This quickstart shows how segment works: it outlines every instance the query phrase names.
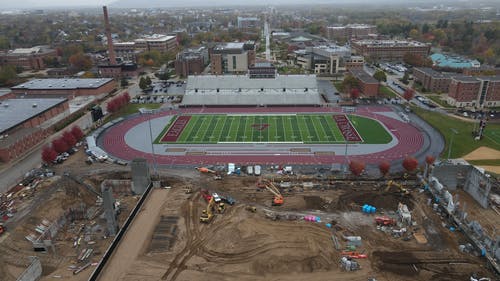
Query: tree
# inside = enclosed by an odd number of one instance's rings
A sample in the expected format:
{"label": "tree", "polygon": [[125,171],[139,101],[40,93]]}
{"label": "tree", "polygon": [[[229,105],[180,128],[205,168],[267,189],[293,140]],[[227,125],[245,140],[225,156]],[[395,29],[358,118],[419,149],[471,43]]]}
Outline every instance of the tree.
{"label": "tree", "polygon": [[350,92],[350,95],[351,99],[356,100],[358,97],[359,99],[360,93],[360,92],[358,88],[352,88]]}
{"label": "tree", "polygon": [[404,99],[408,102],[412,99],[413,99],[414,95],[414,90],[410,88],[409,88],[405,90],[403,95]]}
{"label": "tree", "polygon": [[413,172],[418,166],[418,160],[412,157],[406,157],[403,161],[402,165],[404,169],[408,172]]}
{"label": "tree", "polygon": [[417,67],[431,67],[433,63],[431,59],[430,58],[426,58],[418,54],[408,53],[410,52],[406,53],[405,53],[403,57],[403,61],[407,64]]}
{"label": "tree", "polygon": [[77,142],[76,138],[73,135],[70,131],[65,131],[62,136],[63,140],[67,143],[70,148],[74,146]]}
{"label": "tree", "polygon": [[365,167],[365,163],[360,161],[354,160],[352,160],[349,164],[349,168],[352,174],[356,176],[359,176],[364,171]]}
{"label": "tree", "polygon": [[434,163],[435,159],[436,158],[430,155],[429,155],[427,156],[426,156],[425,160],[427,164],[428,165],[432,165]]}
{"label": "tree", "polygon": [[390,168],[390,163],[386,161],[384,161],[380,163],[379,166],[380,174],[381,172],[382,176],[386,176],[389,172]]}
{"label": "tree", "polygon": [[92,61],[89,56],[86,55],[82,53],[78,53],[71,56],[70,56],[68,60],[72,67],[79,71],[84,70],[89,70],[92,66]]}
{"label": "tree", "polygon": [[5,65],[1,67],[0,68],[0,86],[5,86],[10,84],[14,82],[13,81],[17,76],[16,70],[14,66],[10,65]]}
{"label": "tree", "polygon": [[151,86],[152,82],[149,76],[146,76],[145,81],[147,85],[147,86]]}
{"label": "tree", "polygon": [[380,82],[382,81],[386,82],[387,81],[387,77],[385,72],[381,70],[377,70],[374,74],[373,77]]}
{"label": "tree", "polygon": [[403,78],[401,79],[402,83],[405,83],[403,84],[408,85],[409,81],[407,80],[409,80],[409,76],[408,72],[405,72]]}
{"label": "tree", "polygon": [[60,154],[69,150],[69,146],[68,145],[64,140],[63,138],[59,138],[52,141],[52,146],[55,151],[59,154]]}
{"label": "tree", "polygon": [[139,81],[139,88],[140,86],[141,90],[145,90],[148,86],[148,85],[145,78],[143,77],[141,77]]}
{"label": "tree", "polygon": [[359,86],[359,82],[355,77],[351,75],[347,75],[344,79],[342,83],[342,89],[344,93],[348,93],[350,92],[352,88],[356,88]]}
{"label": "tree", "polygon": [[42,152],[42,159],[45,163],[50,164],[54,162],[57,157],[58,154],[57,153],[53,148],[47,145],[43,147]]}
{"label": "tree", "polygon": [[84,133],[83,132],[79,126],[74,126],[71,130],[71,132],[74,137],[77,141],[79,141],[84,137]]}

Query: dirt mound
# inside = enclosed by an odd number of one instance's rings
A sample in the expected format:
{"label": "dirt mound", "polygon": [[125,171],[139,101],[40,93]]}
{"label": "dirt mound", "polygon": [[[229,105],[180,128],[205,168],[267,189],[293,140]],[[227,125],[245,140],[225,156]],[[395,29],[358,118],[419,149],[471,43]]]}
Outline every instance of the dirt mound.
{"label": "dirt mound", "polygon": [[392,193],[376,192],[364,191],[362,192],[354,192],[346,193],[340,196],[337,203],[337,209],[342,210],[350,210],[357,207],[362,206],[366,204],[372,205],[378,209],[393,210],[397,209],[399,201],[405,204],[411,209],[414,206],[408,195],[403,195],[399,193]]}
{"label": "dirt mound", "polygon": [[252,263],[252,268],[254,272],[258,274],[279,273],[289,273],[293,272],[300,273],[304,272],[309,273],[322,270],[326,270],[331,269],[332,263],[328,261],[322,257],[318,256],[305,258],[297,256],[278,256],[270,255],[264,259],[260,259]]}

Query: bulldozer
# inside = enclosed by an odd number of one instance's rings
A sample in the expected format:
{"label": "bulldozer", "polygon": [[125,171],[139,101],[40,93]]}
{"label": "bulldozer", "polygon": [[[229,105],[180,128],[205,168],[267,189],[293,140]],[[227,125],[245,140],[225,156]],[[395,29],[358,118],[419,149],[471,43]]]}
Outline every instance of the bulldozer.
{"label": "bulldozer", "polygon": [[210,223],[212,220],[214,216],[213,211],[214,205],[215,207],[215,202],[213,197],[211,197],[207,205],[206,209],[204,209],[201,216],[200,217],[200,222],[206,223]]}
{"label": "bulldozer", "polygon": [[246,209],[248,211],[253,212],[251,213],[255,213],[257,212],[257,208],[254,206],[246,206],[245,210]]}

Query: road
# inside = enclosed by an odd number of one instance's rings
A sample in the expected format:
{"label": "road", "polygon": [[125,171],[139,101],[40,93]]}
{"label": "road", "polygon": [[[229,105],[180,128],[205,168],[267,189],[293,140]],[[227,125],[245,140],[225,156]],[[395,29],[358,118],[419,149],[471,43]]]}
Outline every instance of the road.
{"label": "road", "polygon": [[271,61],[270,43],[269,25],[267,21],[266,21],[264,25],[264,32],[266,39],[266,45],[265,56],[267,61]]}

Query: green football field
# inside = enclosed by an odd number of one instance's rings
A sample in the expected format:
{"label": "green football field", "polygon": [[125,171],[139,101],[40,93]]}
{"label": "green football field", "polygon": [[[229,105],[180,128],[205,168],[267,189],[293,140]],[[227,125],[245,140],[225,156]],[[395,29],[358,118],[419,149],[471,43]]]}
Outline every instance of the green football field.
{"label": "green football field", "polygon": [[[345,143],[345,140],[332,114],[291,114],[269,115],[246,115],[215,114],[211,115],[195,115],[176,117],[169,122],[155,141],[155,143],[201,144],[228,143],[290,143],[323,144]],[[351,124],[356,130],[364,143],[375,144],[383,144],[391,141],[392,137],[378,121],[360,116],[347,115]],[[190,118],[184,126],[175,126],[177,118]],[[173,138],[166,138],[174,130],[178,131]]]}

